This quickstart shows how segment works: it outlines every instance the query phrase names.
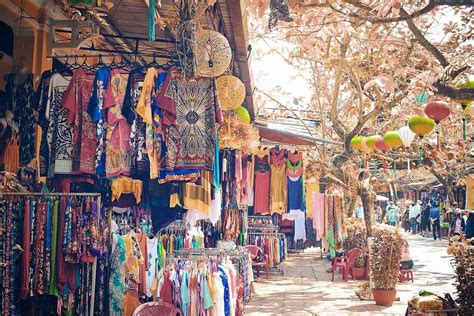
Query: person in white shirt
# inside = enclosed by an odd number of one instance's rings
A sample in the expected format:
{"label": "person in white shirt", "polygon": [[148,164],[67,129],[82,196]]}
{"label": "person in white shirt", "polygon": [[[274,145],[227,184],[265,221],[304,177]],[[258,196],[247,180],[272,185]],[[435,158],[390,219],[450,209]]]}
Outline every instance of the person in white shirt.
{"label": "person in white shirt", "polygon": [[421,202],[419,199],[416,204],[412,205],[409,210],[409,215],[411,226],[411,230],[412,234],[416,234],[417,232],[417,217],[421,215]]}

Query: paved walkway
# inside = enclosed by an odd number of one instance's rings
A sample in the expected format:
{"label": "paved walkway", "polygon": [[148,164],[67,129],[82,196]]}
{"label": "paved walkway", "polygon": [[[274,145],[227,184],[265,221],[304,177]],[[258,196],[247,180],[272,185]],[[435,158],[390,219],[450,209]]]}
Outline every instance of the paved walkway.
{"label": "paved walkway", "polygon": [[399,284],[397,288],[400,300],[390,307],[376,306],[374,301],[360,301],[355,294],[355,288],[360,281],[343,282],[340,274],[335,282],[331,282],[331,274],[326,272],[330,266],[330,262],[320,258],[319,249],[309,249],[301,254],[292,254],[284,264],[282,274],[273,273],[268,280],[261,276],[254,285],[255,291],[251,301],[246,307],[246,315],[286,315],[290,316],[305,315],[404,315],[407,305],[407,301],[422,289],[430,290],[439,293],[454,293],[453,279],[453,269],[446,251],[448,243],[446,240],[441,241],[410,235],[409,240],[411,256],[415,263],[414,274],[415,282],[408,284]]}

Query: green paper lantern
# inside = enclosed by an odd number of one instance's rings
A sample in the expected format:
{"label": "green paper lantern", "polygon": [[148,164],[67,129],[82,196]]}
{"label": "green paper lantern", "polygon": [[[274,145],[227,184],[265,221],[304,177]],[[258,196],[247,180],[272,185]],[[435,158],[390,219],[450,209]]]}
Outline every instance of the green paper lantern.
{"label": "green paper lantern", "polygon": [[373,135],[366,138],[366,145],[372,150],[373,150],[377,149],[376,144],[377,139],[378,141],[379,135]]}
{"label": "green paper lantern", "polygon": [[416,134],[421,137],[422,137],[429,133],[434,129],[435,125],[435,121],[432,119],[427,117],[421,116],[412,116],[408,121],[408,125],[411,130]]}
{"label": "green paper lantern", "polygon": [[237,108],[236,111],[237,114],[242,121],[248,124],[252,123],[251,122],[251,118],[250,115],[248,111],[245,107],[241,106]]}
{"label": "green paper lantern", "polygon": [[351,139],[351,146],[360,151],[362,150],[362,141],[363,137],[361,136],[356,136]]}
{"label": "green paper lantern", "polygon": [[402,146],[404,144],[403,143],[398,132],[399,131],[390,131],[384,134],[384,141],[385,145],[389,148],[396,149]]}

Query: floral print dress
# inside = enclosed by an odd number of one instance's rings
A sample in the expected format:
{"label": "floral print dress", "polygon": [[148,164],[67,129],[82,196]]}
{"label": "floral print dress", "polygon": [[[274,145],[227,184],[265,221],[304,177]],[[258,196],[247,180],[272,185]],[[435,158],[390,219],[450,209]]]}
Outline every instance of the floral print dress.
{"label": "floral print dress", "polygon": [[125,271],[126,251],[124,238],[120,237],[122,236],[115,235],[114,238],[117,237],[117,244],[115,248],[110,257],[110,267],[109,290],[109,313],[111,316],[118,315],[123,315],[124,309],[125,279]]}

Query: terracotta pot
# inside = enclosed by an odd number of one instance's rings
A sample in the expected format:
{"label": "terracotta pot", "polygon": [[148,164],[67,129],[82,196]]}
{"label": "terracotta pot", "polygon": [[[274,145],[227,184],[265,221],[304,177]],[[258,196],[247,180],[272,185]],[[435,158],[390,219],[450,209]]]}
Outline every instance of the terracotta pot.
{"label": "terracotta pot", "polygon": [[373,297],[377,305],[384,306],[392,306],[392,305],[396,298],[396,295],[397,291],[395,290],[380,290],[372,289],[372,291]]}
{"label": "terracotta pot", "polygon": [[367,269],[363,268],[354,267],[353,270],[355,278],[355,279],[360,280],[362,280],[366,278],[366,270]]}

